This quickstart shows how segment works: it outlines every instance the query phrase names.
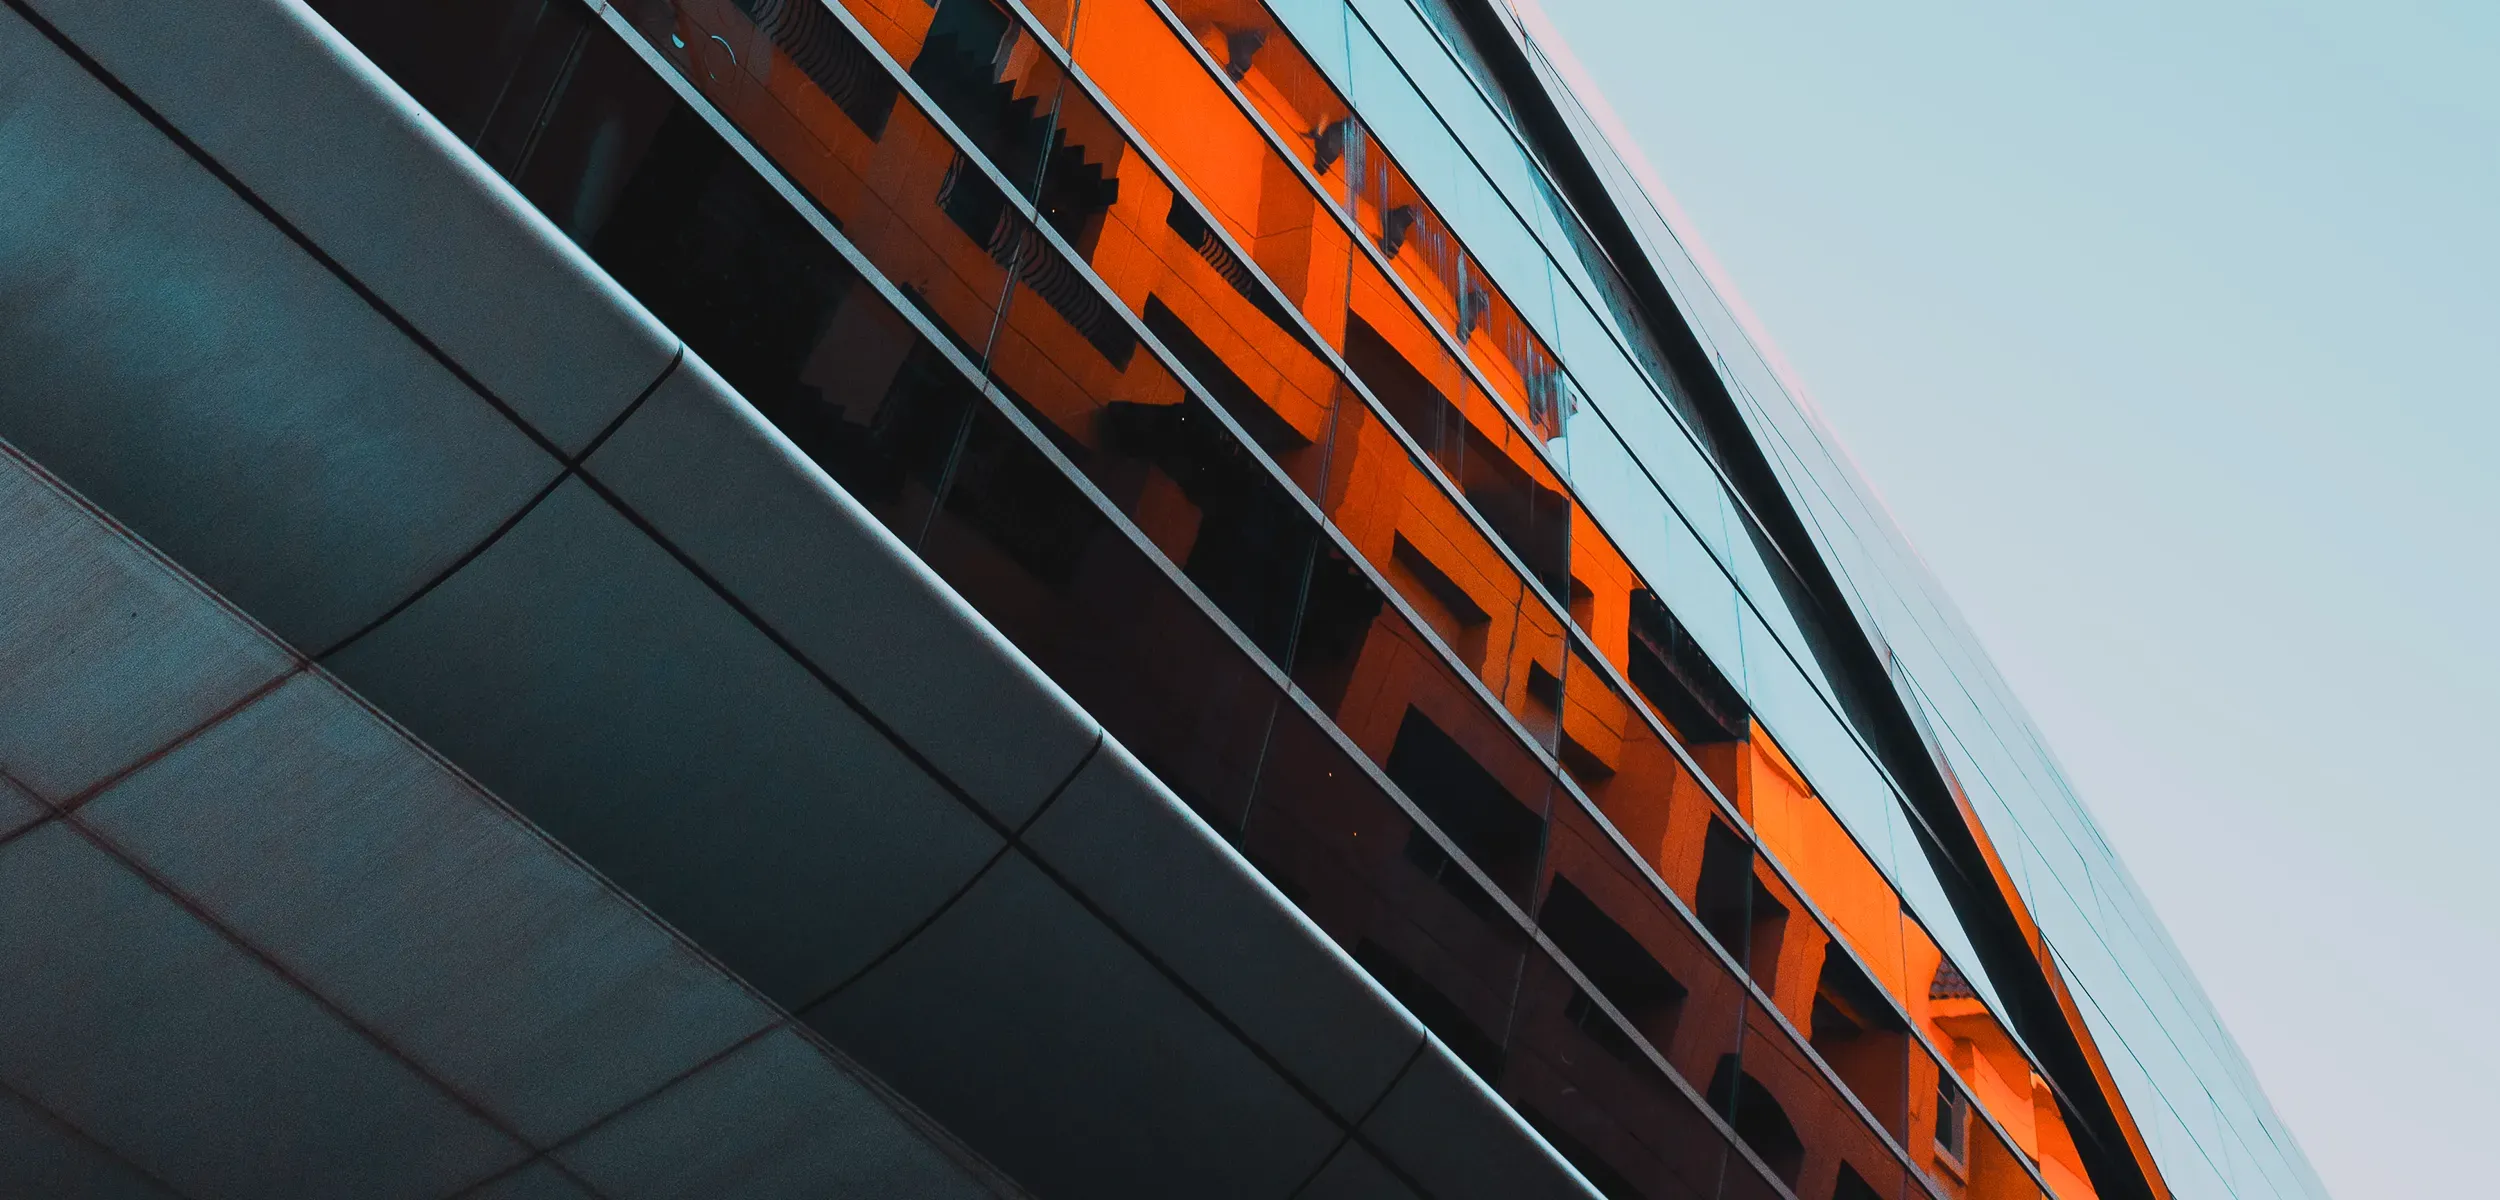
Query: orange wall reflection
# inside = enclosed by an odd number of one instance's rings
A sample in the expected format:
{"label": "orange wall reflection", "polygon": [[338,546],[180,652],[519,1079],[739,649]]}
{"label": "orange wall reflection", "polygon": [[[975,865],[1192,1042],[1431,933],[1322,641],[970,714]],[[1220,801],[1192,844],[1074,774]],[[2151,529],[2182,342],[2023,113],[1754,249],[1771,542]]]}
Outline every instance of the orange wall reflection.
{"label": "orange wall reflection", "polygon": [[[664,18],[681,70],[907,298],[938,324],[1124,515],[1223,610],[1557,947],[1773,1173],[1802,1195],[1893,1194],[1879,1128],[1941,1192],[1984,1198],[2036,1195],[2025,1160],[2066,1200],[2093,1195],[2053,1096],[1837,818],[1577,502],[1538,447],[1560,430],[1553,358],[1376,143],[1350,152],[1344,103],[1281,33],[1244,53],[1235,34],[1264,15],[1245,0],[1184,2],[1170,15],[1147,0],[1089,0],[1056,36],[1114,108],[1105,112],[1019,17],[980,0],[853,0],[848,11],[939,110],[927,111],[842,30],[800,24],[799,9],[678,0]],[[1501,1045],[1512,990],[1469,964],[1489,960],[1480,889],[1386,808],[1358,820],[1312,794],[1277,801],[1302,834],[1413,868],[1423,918],[1350,947],[1385,979],[1406,977]],[[1275,463],[1357,557],[1402,606],[1314,600],[1337,544],[1309,533],[1233,432]],[[1281,617],[1215,562],[1217,542],[1299,557]],[[1579,813],[1531,745],[1553,758],[1632,849],[1626,862],[1603,830],[1573,828]],[[1588,987],[1555,974],[1551,1019],[1587,1030]],[[1599,1088],[1594,1072],[1639,1071],[1638,1055],[1556,1074]],[[1247,841],[1291,855],[1302,842],[1253,829]],[[1682,912],[1643,899],[1653,872]],[[825,377],[825,396],[867,396]]]}

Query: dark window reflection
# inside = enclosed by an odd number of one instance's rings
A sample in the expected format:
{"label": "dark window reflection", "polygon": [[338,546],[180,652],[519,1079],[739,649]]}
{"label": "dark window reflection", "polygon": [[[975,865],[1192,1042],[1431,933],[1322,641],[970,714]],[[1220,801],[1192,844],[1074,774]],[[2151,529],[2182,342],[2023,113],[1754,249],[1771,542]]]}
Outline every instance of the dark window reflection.
{"label": "dark window reflection", "polygon": [[1770,1090],[1741,1069],[1737,1055],[1722,1056],[1713,1074],[1706,1094],[1714,1107],[1719,1110],[1743,1141],[1782,1182],[1794,1187],[1804,1163],[1804,1146],[1791,1119]]}
{"label": "dark window reflection", "polygon": [[1010,271],[1074,329],[1117,370],[1127,368],[1138,342],[1132,329],[1071,262],[1011,206],[992,180],[968,158],[958,154],[944,176],[937,199],[940,210],[965,234],[985,249],[994,262]]}
{"label": "dark window reflection", "polygon": [[1162,472],[1195,510],[1196,529],[1177,557],[1190,579],[1274,661],[1290,661],[1289,647],[1309,561],[1320,535],[1315,521],[1194,394],[1179,404],[1140,404],[1116,401],[1106,406],[1102,419],[1105,444]]}
{"label": "dark window reflection", "polygon": [[900,91],[867,50],[819,0],[732,0],[733,4],[779,47],[838,108],[872,139],[881,136]]}
{"label": "dark window reflection", "polygon": [[1612,1195],[1691,1199],[1713,1195],[1727,1147],[1695,1096],[1677,1085],[1645,1054],[1618,1055],[1614,1046],[1633,1046],[1632,1032],[1587,1001],[1587,993],[1557,958],[1533,947],[1522,982],[1506,1071],[1497,1089],[1599,1187]]}
{"label": "dark window reflection", "polygon": [[581,231],[594,258],[636,296],[647,296],[657,316],[696,347],[726,377],[756,384],[740,386],[752,402],[779,402],[793,391],[821,332],[857,277],[824,240],[695,114],[681,106],[672,109],[621,190],[611,215],[595,229]]}
{"label": "dark window reflection", "polygon": [[1487,1082],[1498,1080],[1527,936],[1471,877],[1451,863],[1438,876],[1420,869],[1407,850],[1422,833],[1413,818],[1342,743],[1296,705],[1279,708],[1242,847],[1317,924],[1351,953]]}
{"label": "dark window reflection", "polygon": [[[1581,972],[1655,1046],[1672,1046],[1676,1018],[1688,992],[1629,931],[1625,930],[1566,878],[1555,882],[1539,915],[1539,925]],[[1566,1013],[1609,1053],[1628,1060],[1640,1056],[1637,1048],[1584,992],[1576,995]]]}
{"label": "dark window reflection", "polygon": [[[1004,74],[1022,31],[1003,10],[986,0],[940,0],[917,57],[909,65],[909,74],[1000,171],[1020,188],[1030,189],[1039,181],[1044,153],[1052,143],[1055,88],[1048,93],[1025,90]],[[742,9],[749,3],[778,3],[782,0],[741,0]]]}
{"label": "dark window reflection", "polygon": [[1842,1164],[1833,1195],[1833,1200],[1891,1200],[1869,1183],[1851,1166]]}
{"label": "dark window reflection", "polygon": [[[1632,593],[1628,679],[1688,743],[1715,743],[1745,740],[1750,729],[1750,712],[1740,693],[1719,671],[1696,641],[1652,591],[1638,588]],[[1723,790],[1734,791],[1723,780]]]}
{"label": "dark window reflection", "polygon": [[[1533,875],[1542,848],[1544,824],[1539,812],[1522,804],[1462,746],[1416,708],[1407,709],[1386,767],[1387,776],[1489,877],[1518,894],[1525,894],[1524,881]],[[1408,859],[1471,901],[1483,894],[1428,835],[1419,830],[1407,842]]]}
{"label": "dark window reflection", "polygon": [[976,408],[942,505],[919,549],[924,559],[1199,813],[1220,830],[1240,829],[1278,694],[1276,687],[1154,561],[1006,416],[986,403]]}
{"label": "dark window reflection", "polygon": [[1808,1038],[1813,1048],[1884,1128],[1907,1140],[1908,1069],[1910,1049],[1908,1027],[1878,987],[1836,941],[1826,944],[1808,1022]]}
{"label": "dark window reflection", "polygon": [[1281,417],[1186,324],[1159,297],[1149,296],[1142,315],[1143,322],[1174,358],[1270,456],[1284,462],[1313,443]]}
{"label": "dark window reflection", "polygon": [[1368,575],[1334,542],[1324,542],[1312,565],[1292,666],[1293,681],[1324,711],[1335,711],[1343,704],[1361,652],[1387,601]]}
{"label": "dark window reflection", "polygon": [[1695,909],[1697,917],[1712,936],[1768,992],[1775,984],[1781,942],[1789,912],[1760,880],[1753,848],[1731,828],[1714,817],[1706,835]]}
{"label": "dark window reflection", "polygon": [[1060,467],[1035,450],[1023,433],[992,411],[984,410],[975,420],[942,503],[942,516],[950,521],[949,538],[975,535],[979,542],[1054,590],[1072,586],[1089,549],[1112,544],[1108,520],[1081,491],[1069,485]]}

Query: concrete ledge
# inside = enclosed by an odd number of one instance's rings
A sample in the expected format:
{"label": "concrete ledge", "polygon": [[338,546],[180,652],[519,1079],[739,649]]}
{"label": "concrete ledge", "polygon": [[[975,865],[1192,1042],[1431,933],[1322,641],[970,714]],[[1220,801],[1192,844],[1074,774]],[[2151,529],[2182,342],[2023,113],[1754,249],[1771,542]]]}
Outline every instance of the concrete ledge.
{"label": "concrete ledge", "polygon": [[544,218],[314,13],[295,0],[27,0],[70,40],[512,409],[564,453],[575,453],[661,372],[677,342]]}

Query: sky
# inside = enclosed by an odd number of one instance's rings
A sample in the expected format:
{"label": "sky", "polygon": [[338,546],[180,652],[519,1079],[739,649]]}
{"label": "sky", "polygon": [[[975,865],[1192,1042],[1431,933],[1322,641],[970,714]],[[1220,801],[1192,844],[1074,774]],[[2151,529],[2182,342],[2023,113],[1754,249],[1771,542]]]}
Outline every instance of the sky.
{"label": "sky", "polygon": [[2342,1198],[2494,1195],[2489,1149],[2500,1111],[2500,520],[2500,4],[2491,0],[1952,2],[1539,0],[1685,215],[2003,670],[2163,920],[2321,1177]]}

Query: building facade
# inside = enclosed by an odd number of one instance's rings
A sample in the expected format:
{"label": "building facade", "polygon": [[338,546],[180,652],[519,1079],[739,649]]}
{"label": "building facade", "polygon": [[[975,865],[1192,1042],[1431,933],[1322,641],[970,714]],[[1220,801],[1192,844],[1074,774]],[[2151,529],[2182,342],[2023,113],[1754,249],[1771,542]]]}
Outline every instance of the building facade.
{"label": "building facade", "polygon": [[815,1195],[2173,1198],[2324,1196],[2196,984],[1999,676],[1829,438],[1767,367],[1508,0],[0,0],[0,914],[0,948],[23,983],[0,998],[0,1191],[38,1195]]}

